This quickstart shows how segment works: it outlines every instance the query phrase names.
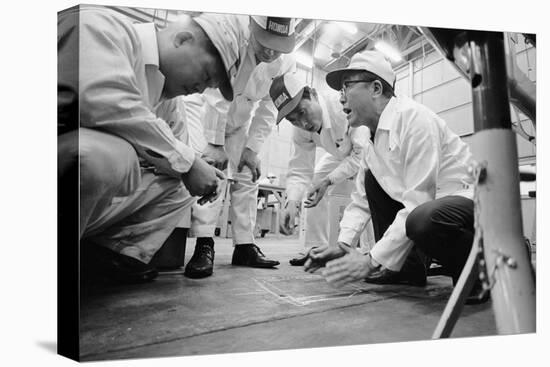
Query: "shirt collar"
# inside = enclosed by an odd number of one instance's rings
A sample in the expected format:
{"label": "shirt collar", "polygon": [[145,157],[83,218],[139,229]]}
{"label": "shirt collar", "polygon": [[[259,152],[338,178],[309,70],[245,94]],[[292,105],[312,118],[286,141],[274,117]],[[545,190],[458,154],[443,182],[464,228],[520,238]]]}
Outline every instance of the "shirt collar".
{"label": "shirt collar", "polygon": [[379,120],[378,124],[377,129],[387,130],[391,130],[395,121],[393,117],[393,113],[395,112],[397,101],[396,97],[391,97],[381,114]]}
{"label": "shirt collar", "polygon": [[144,23],[140,24],[133,24],[142,45],[142,50],[143,60],[146,65],[151,65],[159,67],[159,57],[155,26],[154,23]]}
{"label": "shirt collar", "polygon": [[148,94],[149,102],[153,107],[162,100],[162,92],[165,81],[164,75],[160,72],[159,65],[159,50],[156,35],[156,31],[154,23],[133,24],[142,46],[142,58],[145,66],[145,70],[148,88]]}

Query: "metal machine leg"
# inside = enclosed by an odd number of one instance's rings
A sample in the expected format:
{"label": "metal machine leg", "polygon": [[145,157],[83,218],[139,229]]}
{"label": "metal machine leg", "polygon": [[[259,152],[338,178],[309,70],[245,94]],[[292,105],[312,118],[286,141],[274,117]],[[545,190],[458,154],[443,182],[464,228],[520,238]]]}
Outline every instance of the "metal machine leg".
{"label": "metal machine leg", "polygon": [[[469,64],[470,79],[472,88],[475,133],[473,141],[473,153],[477,162],[481,162],[484,168],[484,179],[477,182],[475,203],[476,219],[476,240],[463,272],[439,323],[433,335],[436,338],[449,336],[462,308],[464,300],[472,285],[476,275],[475,266],[480,244],[483,252],[483,261],[482,276],[484,289],[490,289],[499,334],[510,334],[534,332],[536,327],[535,282],[528,255],[524,248],[523,242],[517,150],[515,135],[511,127],[503,33],[493,32],[461,31],[459,37],[467,39],[470,57]],[[441,44],[446,45],[448,55],[455,35],[448,33],[443,35]]]}
{"label": "metal machine leg", "polygon": [[517,149],[516,137],[511,127],[503,33],[493,32],[471,32],[469,39],[471,54],[470,73],[472,88],[475,133],[473,143],[473,153],[477,162],[484,162],[486,169],[486,177],[479,185],[478,206],[474,209],[479,212],[480,228],[482,234],[487,273],[485,286],[490,288],[498,333],[508,334],[534,332],[536,327],[535,284],[528,255],[524,248],[521,211]]}

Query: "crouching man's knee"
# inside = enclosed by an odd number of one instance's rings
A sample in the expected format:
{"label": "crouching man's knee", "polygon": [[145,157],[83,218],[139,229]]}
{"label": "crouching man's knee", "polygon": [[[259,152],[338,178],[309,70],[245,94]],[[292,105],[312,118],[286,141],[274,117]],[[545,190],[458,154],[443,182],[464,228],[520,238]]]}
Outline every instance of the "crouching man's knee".
{"label": "crouching man's knee", "polygon": [[127,196],[136,190],[140,183],[140,169],[138,157],[133,147],[125,140],[113,135],[85,128],[80,128],[80,142],[79,156],[80,180],[81,190],[87,187],[94,188],[103,188],[103,190],[114,191],[114,196]]}
{"label": "crouching man's knee", "polygon": [[429,202],[415,208],[408,216],[406,222],[406,231],[407,237],[414,241],[416,243],[422,243],[432,232],[434,230],[432,218],[434,208]]}

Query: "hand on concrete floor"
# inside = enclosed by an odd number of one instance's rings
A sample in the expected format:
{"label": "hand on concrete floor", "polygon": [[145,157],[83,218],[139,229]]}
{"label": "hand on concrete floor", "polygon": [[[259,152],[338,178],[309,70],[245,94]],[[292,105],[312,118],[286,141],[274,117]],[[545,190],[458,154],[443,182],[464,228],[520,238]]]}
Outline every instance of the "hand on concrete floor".
{"label": "hand on concrete floor", "polygon": [[345,255],[346,253],[338,244],[337,245],[317,247],[311,249],[308,253],[308,258],[304,265],[304,271],[311,273],[313,273],[317,270],[325,266],[328,261],[336,259]]}
{"label": "hand on concrete floor", "polygon": [[340,245],[339,247],[347,254],[337,259],[327,262],[326,267],[322,273],[323,276],[328,283],[336,287],[341,287],[351,282],[364,279],[378,268],[371,259],[369,254],[365,255],[355,248],[352,248],[346,245],[344,246]]}

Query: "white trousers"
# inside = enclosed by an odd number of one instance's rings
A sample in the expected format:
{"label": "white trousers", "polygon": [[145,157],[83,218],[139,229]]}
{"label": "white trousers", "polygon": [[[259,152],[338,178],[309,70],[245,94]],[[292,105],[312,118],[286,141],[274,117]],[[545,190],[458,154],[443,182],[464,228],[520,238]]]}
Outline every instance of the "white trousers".
{"label": "white trousers", "polygon": [[[181,180],[164,175],[157,175],[140,167],[137,154],[132,146],[125,140],[113,135],[90,129],[83,128],[71,133],[79,133],[79,149],[78,153],[80,174],[80,237],[107,247],[115,251],[148,263],[156,252],[163,244],[182,217],[184,211],[196,201],[185,188]],[[68,153],[60,151],[60,155]]]}
{"label": "white trousers", "polygon": [[[303,232],[303,242],[306,251],[315,246],[320,246],[329,245],[329,240],[337,238],[337,233],[331,233],[331,230],[336,230],[337,226],[331,225],[331,219],[339,213],[330,213],[331,209],[329,205],[329,201],[335,192],[343,196],[350,197],[354,185],[348,185],[345,181],[339,184],[329,186],[324,196],[316,206],[312,208],[303,208],[302,212],[305,217]],[[325,153],[321,158],[316,165],[312,182],[316,183],[322,180],[334,170],[342,161],[329,153]],[[374,234],[371,222],[369,222],[361,239],[357,238],[352,245],[356,245],[359,240],[363,249],[370,249],[374,243]]]}
{"label": "white trousers", "polygon": [[[232,130],[225,136],[225,149],[229,159],[228,176],[234,180],[230,188],[230,198],[231,204],[229,210],[229,220],[231,220],[233,244],[255,243],[253,234],[256,221],[258,188],[258,183],[253,183],[251,171],[245,166],[241,172],[237,172],[237,168],[247,137],[247,126],[242,126]],[[197,237],[213,237],[218,219],[221,212],[224,197],[220,196],[215,202],[206,204],[202,206],[197,204],[194,205],[191,212],[191,235]]]}

